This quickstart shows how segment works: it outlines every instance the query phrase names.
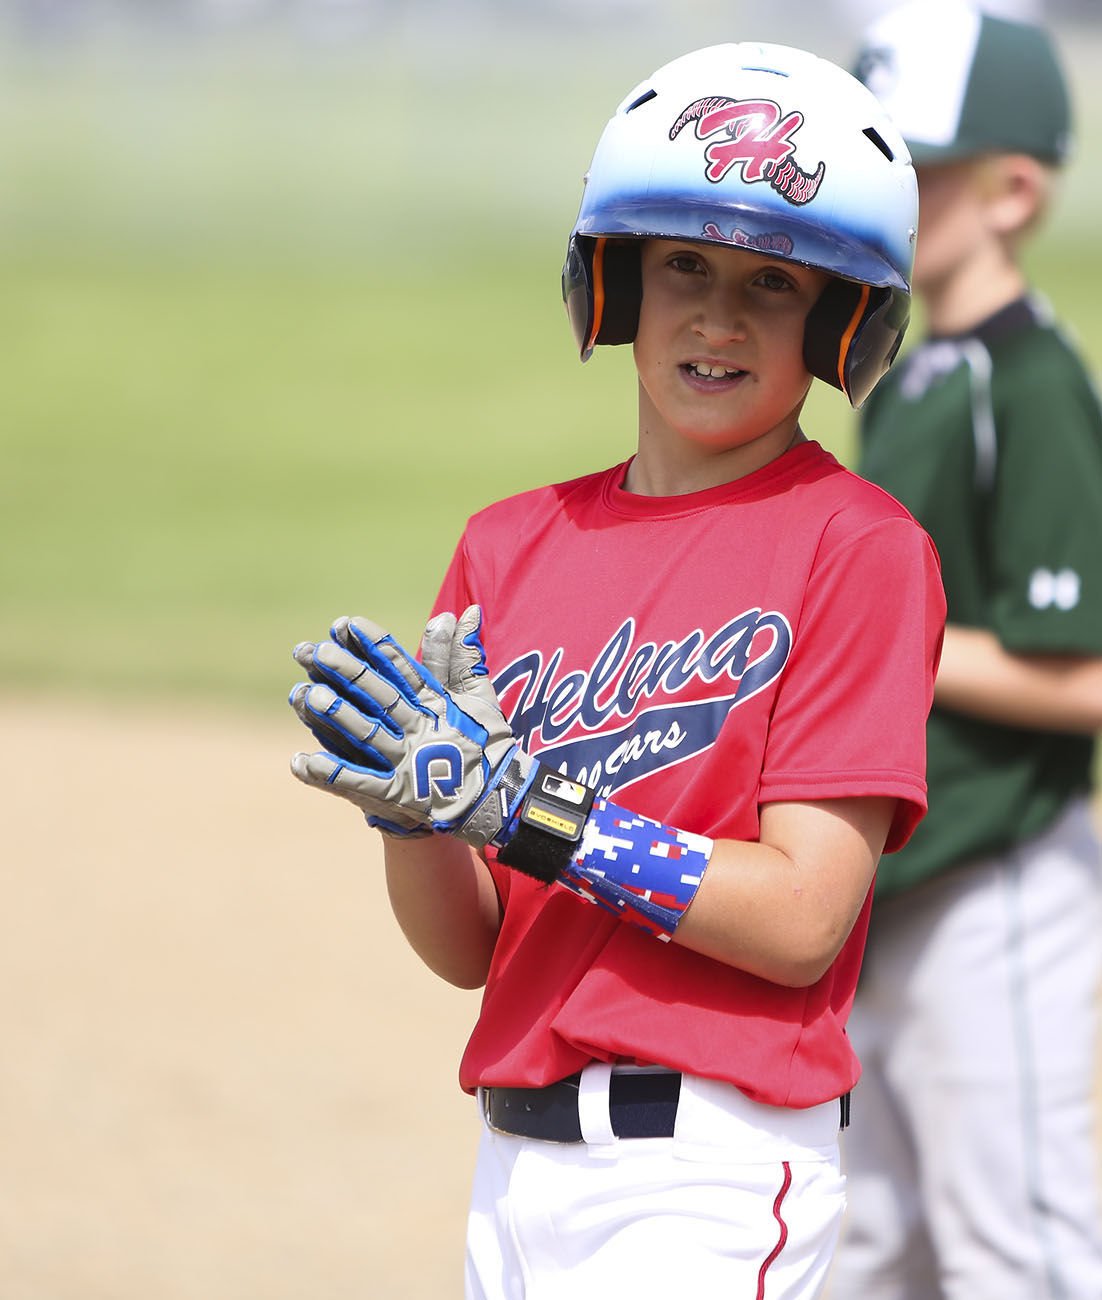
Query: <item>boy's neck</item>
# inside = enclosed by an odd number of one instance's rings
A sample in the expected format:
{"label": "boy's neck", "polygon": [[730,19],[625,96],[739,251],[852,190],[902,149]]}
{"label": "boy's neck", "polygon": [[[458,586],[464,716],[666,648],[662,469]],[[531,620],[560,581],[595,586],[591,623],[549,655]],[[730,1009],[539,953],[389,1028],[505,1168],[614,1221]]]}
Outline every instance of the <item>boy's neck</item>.
{"label": "boy's neck", "polygon": [[1009,259],[977,260],[962,266],[940,283],[919,288],[925,313],[927,333],[937,336],[955,335],[967,332],[1025,294],[1029,286],[1024,273],[1015,261]]}
{"label": "boy's neck", "polygon": [[671,454],[668,449],[658,450],[645,436],[641,436],[637,452],[630,463],[623,485],[626,490],[638,495],[662,497],[679,496],[706,490],[732,482],[756,472],[808,438],[798,424],[781,435],[761,439],[756,444],[710,454],[694,453],[690,448],[681,448],[681,454]]}

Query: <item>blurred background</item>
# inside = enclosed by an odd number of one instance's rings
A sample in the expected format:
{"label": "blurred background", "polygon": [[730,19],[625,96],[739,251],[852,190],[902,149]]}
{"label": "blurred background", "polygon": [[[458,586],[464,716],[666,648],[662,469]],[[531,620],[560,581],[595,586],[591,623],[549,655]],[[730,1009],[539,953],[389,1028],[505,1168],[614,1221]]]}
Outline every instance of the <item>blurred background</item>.
{"label": "blurred background", "polygon": [[[0,785],[7,808],[0,846],[0,1028],[0,1295],[5,1300],[181,1300],[456,1296],[474,1117],[453,1076],[478,997],[444,988],[421,970],[390,921],[373,845],[352,814],[318,805],[285,772],[298,732],[283,700],[295,676],[289,648],[344,613],[365,612],[414,642],[466,516],[502,494],[621,460],[634,444],[631,351],[607,350],[580,368],[560,304],[559,271],[585,168],[602,125],[629,88],[670,57],[718,40],[763,39],[803,45],[847,65],[861,25],[889,3],[821,0],[766,6],[709,0],[102,0],[6,0],[0,8],[0,444]],[[1029,255],[1037,278],[1096,366],[1102,365],[1101,247],[1097,233],[1102,147],[1102,26],[1097,0],[1007,1],[991,9],[1046,17],[1056,30],[1078,104],[1078,148],[1057,207]],[[838,392],[812,398],[804,427],[848,460],[853,417]]]}
{"label": "blurred background", "polygon": [[[504,492],[602,465],[627,453],[634,438],[629,349],[606,352],[582,370],[572,352],[558,287],[562,257],[595,138],[624,93],[658,64],[701,43],[755,36],[805,45],[844,63],[873,0],[822,0],[765,7],[699,0],[664,6],[640,0],[439,0],[10,0],[0,32],[0,243],[6,364],[0,391],[0,432],[4,445],[0,683],[214,695],[269,713],[288,680],[287,646],[324,629],[337,612],[364,612],[415,638],[465,516]],[[1055,216],[1034,248],[1042,282],[1094,356],[1102,356],[1095,233],[1099,178],[1098,5],[1050,2],[1079,95],[1080,149]],[[819,394],[807,427],[845,453],[852,422],[839,394]]]}

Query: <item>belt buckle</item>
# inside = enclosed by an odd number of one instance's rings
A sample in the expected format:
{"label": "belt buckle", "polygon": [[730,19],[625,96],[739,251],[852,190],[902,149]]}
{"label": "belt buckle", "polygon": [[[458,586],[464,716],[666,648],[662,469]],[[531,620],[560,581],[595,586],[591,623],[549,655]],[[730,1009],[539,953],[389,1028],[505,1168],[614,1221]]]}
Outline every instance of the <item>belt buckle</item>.
{"label": "belt buckle", "polygon": [[479,1088],[479,1098],[483,1119],[488,1128],[497,1133],[504,1133],[505,1131],[497,1127],[492,1121],[491,1095],[493,1090],[489,1085]]}

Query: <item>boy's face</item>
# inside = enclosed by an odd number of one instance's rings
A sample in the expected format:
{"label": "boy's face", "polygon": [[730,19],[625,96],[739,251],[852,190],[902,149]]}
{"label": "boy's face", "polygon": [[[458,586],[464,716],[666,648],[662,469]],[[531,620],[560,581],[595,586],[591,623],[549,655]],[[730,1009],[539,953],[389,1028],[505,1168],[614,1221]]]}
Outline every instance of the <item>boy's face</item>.
{"label": "boy's face", "polygon": [[984,164],[974,158],[961,161],[923,165],[916,169],[920,198],[919,234],[916,245],[913,286],[916,292],[929,293],[950,280],[975,258],[984,254],[990,237],[986,215],[987,187]]}
{"label": "boy's face", "polygon": [[802,362],[805,318],[829,279],[824,272],[739,249],[652,238],[642,248],[642,300],[634,353],[640,384],[640,438],[662,439],[683,452],[691,448],[706,453],[745,450],[736,468],[738,473],[752,472],[782,454],[790,444],[812,378]]}

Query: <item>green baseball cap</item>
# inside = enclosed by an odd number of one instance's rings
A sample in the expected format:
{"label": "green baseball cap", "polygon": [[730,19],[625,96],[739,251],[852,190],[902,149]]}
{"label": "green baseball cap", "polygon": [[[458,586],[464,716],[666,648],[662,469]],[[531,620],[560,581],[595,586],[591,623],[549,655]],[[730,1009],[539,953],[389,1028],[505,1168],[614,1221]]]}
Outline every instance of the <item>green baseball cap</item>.
{"label": "green baseball cap", "polygon": [[878,97],[906,140],[915,164],[945,162],[993,152],[1023,153],[1054,165],[1066,162],[1071,142],[1071,112],[1067,87],[1051,37],[1042,27],[987,14],[966,0],[913,0],[887,13],[865,31],[854,74]]}

